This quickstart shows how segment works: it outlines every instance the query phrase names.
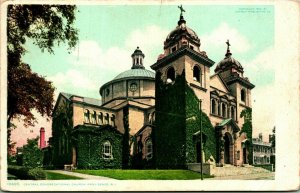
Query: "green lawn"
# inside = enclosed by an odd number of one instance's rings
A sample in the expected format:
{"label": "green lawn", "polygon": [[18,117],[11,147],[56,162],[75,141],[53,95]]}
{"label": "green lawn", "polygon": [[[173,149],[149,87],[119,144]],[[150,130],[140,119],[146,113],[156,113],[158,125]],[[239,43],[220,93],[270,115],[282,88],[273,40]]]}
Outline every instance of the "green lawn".
{"label": "green lawn", "polygon": [[46,179],[49,180],[68,180],[79,179],[83,179],[75,176],[73,176],[62,174],[52,172],[46,171]]}
{"label": "green lawn", "polygon": [[[121,180],[185,180],[200,179],[201,177],[200,173],[195,172],[187,170],[129,170],[113,169],[110,169],[106,170],[72,170],[75,172],[86,174],[108,177]],[[213,176],[203,175],[203,178],[208,178]]]}

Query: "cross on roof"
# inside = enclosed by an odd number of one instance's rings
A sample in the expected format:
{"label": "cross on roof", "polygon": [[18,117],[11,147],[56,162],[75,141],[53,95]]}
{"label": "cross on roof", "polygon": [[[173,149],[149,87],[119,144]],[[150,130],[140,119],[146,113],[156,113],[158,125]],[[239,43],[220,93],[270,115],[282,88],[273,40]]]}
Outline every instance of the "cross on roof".
{"label": "cross on roof", "polygon": [[182,6],[182,5],[177,7],[180,9],[181,13],[182,16],[182,12],[186,12],[185,11]]}
{"label": "cross on roof", "polygon": [[229,49],[229,46],[231,46],[229,42],[229,41],[228,39],[226,43]]}

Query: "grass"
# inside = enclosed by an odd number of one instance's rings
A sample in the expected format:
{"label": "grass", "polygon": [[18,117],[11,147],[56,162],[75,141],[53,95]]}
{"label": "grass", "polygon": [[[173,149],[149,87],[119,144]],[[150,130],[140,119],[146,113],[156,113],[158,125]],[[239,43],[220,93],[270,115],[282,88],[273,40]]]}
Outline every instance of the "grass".
{"label": "grass", "polygon": [[[187,180],[200,179],[201,177],[200,173],[187,170],[129,170],[113,169],[110,169],[106,170],[74,170],[75,172],[92,175],[109,177],[114,179],[125,180]],[[203,178],[209,178],[213,176],[205,175],[203,173]]]}
{"label": "grass", "polygon": [[74,176],[73,176],[62,174],[52,172],[46,171],[46,179],[49,180],[69,180],[78,179],[82,179],[82,178]]}

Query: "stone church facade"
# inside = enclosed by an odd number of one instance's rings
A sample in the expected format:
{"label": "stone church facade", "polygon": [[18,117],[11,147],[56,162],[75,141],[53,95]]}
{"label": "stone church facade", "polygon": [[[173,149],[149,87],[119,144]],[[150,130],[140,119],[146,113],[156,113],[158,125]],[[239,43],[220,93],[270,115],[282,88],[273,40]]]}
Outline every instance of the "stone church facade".
{"label": "stone church facade", "polygon": [[[131,167],[140,168],[144,167],[163,168],[185,168],[189,163],[206,162],[212,162],[218,166],[228,164],[238,166],[248,164],[249,144],[248,136],[245,132],[241,132],[244,122],[240,115],[243,110],[251,107],[251,90],[255,86],[243,75],[244,70],[241,64],[231,56],[229,40],[227,43],[227,50],[224,59],[217,64],[213,75],[210,74],[210,68],[216,63],[207,56],[206,52],[201,50],[201,43],[196,33],[186,25],[186,22],[182,13],[176,27],[167,37],[164,43],[164,52],[151,67],[155,72],[145,69],[143,62],[145,55],[138,46],[132,55],[132,68],[119,74],[112,80],[101,86],[99,92],[101,96],[101,100],[78,96],[66,93],[60,93],[53,112],[52,138],[50,139],[53,157],[50,163],[58,167],[69,164],[79,168],[126,168]],[[205,133],[200,134],[200,128],[204,119],[201,114],[200,119],[195,115],[203,112],[208,119],[211,126],[210,132],[215,135],[209,135]],[[203,145],[203,150],[199,149],[199,134],[203,139],[203,143],[213,137],[214,147],[210,154],[204,154],[208,145]],[[176,87],[183,88],[178,90],[178,96],[174,96],[170,90]],[[198,103],[190,103],[190,95]],[[178,124],[172,126],[172,122]],[[201,120],[201,124],[197,120]]]}

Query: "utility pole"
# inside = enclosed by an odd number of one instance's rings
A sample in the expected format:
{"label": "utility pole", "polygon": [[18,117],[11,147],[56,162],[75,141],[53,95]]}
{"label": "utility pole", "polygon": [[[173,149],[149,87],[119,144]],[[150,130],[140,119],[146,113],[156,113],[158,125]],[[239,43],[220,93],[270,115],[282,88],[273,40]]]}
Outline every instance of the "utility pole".
{"label": "utility pole", "polygon": [[203,154],[203,150],[202,135],[202,101],[200,98],[200,154],[201,152],[200,159],[200,166],[201,180],[203,180],[203,156],[202,152]]}

